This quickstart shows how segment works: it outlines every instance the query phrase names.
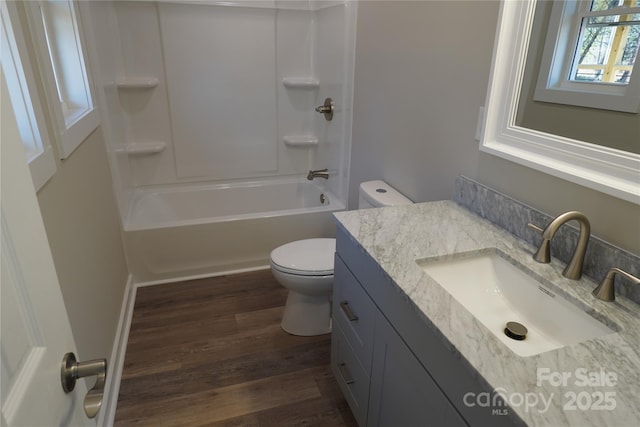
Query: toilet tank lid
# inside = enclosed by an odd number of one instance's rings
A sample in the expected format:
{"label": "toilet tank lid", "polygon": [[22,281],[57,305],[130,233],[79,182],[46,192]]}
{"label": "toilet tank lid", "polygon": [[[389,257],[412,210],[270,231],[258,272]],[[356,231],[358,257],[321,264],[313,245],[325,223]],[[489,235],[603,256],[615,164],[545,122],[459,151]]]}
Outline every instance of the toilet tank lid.
{"label": "toilet tank lid", "polygon": [[380,180],[374,180],[372,181],[362,182],[360,185],[360,195],[371,204],[377,207],[406,205],[414,203],[398,191],[385,182]]}
{"label": "toilet tank lid", "polygon": [[276,265],[290,271],[313,272],[317,274],[321,273],[326,275],[333,274],[335,246],[335,239],[331,238],[316,238],[291,242],[274,249],[271,253],[271,261]]}

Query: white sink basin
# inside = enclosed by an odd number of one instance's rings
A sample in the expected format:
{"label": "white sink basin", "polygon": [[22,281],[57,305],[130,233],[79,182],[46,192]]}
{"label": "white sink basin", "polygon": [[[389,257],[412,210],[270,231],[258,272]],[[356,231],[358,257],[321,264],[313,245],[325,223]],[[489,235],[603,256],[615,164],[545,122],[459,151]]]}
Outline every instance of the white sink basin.
{"label": "white sink basin", "polygon": [[[530,356],[615,332],[561,296],[548,289],[518,266],[511,264],[505,255],[497,251],[442,261],[417,260],[422,269],[448,291],[452,296],[514,352],[521,356]],[[506,322],[519,322],[529,330],[524,340],[516,340],[505,335]]]}

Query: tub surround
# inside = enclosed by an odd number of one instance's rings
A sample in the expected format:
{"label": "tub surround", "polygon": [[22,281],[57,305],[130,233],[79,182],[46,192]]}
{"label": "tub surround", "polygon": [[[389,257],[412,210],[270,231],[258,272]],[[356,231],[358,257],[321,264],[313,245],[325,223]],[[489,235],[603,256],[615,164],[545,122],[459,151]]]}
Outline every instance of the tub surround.
{"label": "tub surround", "polygon": [[[532,223],[544,228],[554,217],[535,209],[468,178],[460,175],[456,180],[455,185],[454,200],[459,204],[531,244],[537,247],[541,240],[540,234],[528,228],[526,223]],[[592,235],[589,240],[582,273],[597,282],[603,279],[610,267],[618,267],[636,277],[640,277],[640,257],[610,244]],[[566,263],[571,259],[578,239],[579,230],[570,222],[568,227],[561,227],[551,243],[551,255]],[[616,295],[622,295],[640,304],[640,287],[633,284],[621,278],[616,278]]]}
{"label": "tub surround", "polygon": [[[346,207],[348,185],[357,2],[345,1],[318,2],[262,1],[256,2],[124,1],[80,2],[91,56],[95,84],[124,235],[124,246],[134,283],[154,283],[267,267],[270,251],[286,242],[316,237],[334,237],[335,227],[330,212]],[[327,96],[335,99],[336,111],[330,123],[314,110]],[[330,178],[310,184],[306,179],[309,169],[329,168]],[[296,181],[291,185],[282,186],[282,181]]]}
{"label": "tub surround", "polygon": [[[351,106],[357,4],[349,1],[319,2],[262,1],[258,2],[107,1],[103,2],[83,2],[84,15],[91,24],[85,27],[95,42],[88,48],[94,55],[92,67],[102,114],[123,223],[137,229],[148,228],[139,217],[147,214],[136,210],[146,206],[138,200],[150,192],[169,192],[178,187],[199,187],[204,184],[231,185],[246,181],[266,181],[305,177],[309,169],[329,168],[331,175],[327,188],[346,205],[351,126]],[[313,110],[328,96],[337,102],[333,121],[329,122]]]}
{"label": "tub surround", "polygon": [[[564,278],[561,274],[565,264],[554,258],[550,264],[539,264],[530,257],[536,248],[452,201],[442,201],[407,206],[336,213],[338,234],[365,257],[378,264],[383,274],[389,278],[387,286],[399,295],[410,312],[424,327],[434,331],[451,353],[451,357],[460,360],[475,379],[487,385],[487,390],[499,390],[508,400],[513,396],[536,396],[551,402],[547,409],[540,400],[536,407],[527,408],[512,403],[509,411],[531,426],[566,425],[596,426],[605,425],[630,425],[640,420],[640,404],[637,398],[640,370],[640,307],[621,293],[614,303],[599,301],[590,294],[597,284],[586,278],[576,281]],[[448,257],[455,253],[481,251],[496,247],[536,274],[549,289],[563,296],[617,332],[594,339],[529,357],[516,356],[434,280],[421,269],[416,260]],[[586,391],[591,403],[596,401],[597,393],[612,392],[615,410],[573,410],[563,408],[572,404],[566,392],[578,394]],[[613,386],[590,386],[579,383],[577,369],[584,369],[583,373],[612,373],[617,380]],[[571,374],[565,385],[558,385],[546,380],[538,382],[537,369],[552,373]],[[469,193],[471,182],[465,180],[464,185],[458,184],[456,200],[471,200],[479,206],[485,206],[478,196]],[[507,217],[526,222],[521,212],[503,212]],[[389,321],[404,339],[403,332],[390,316]],[[533,217],[534,222],[545,224],[546,218]],[[463,402],[451,401],[456,407],[462,406]],[[622,266],[618,259],[612,259],[613,264]],[[385,309],[374,299],[385,316]],[[412,346],[411,340],[406,340],[408,347]],[[489,201],[489,205],[502,203]],[[496,408],[486,407],[489,412]]]}

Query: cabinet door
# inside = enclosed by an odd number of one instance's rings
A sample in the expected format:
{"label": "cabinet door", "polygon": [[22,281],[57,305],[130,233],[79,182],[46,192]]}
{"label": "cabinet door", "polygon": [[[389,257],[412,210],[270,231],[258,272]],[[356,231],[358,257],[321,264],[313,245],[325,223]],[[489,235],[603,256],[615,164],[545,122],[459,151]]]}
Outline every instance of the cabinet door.
{"label": "cabinet door", "polygon": [[463,426],[467,425],[424,368],[384,317],[378,312],[376,319],[376,335],[371,376],[368,421],[367,425],[384,427],[393,426]]}

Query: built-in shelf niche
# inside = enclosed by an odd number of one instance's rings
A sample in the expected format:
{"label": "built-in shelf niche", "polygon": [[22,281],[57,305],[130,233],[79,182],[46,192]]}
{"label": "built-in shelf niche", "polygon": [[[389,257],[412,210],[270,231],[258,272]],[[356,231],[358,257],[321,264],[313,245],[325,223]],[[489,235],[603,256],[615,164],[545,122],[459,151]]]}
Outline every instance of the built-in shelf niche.
{"label": "built-in shelf niche", "polygon": [[155,77],[125,77],[117,80],[116,84],[117,84],[118,89],[126,90],[137,89],[148,89],[155,88],[159,83],[159,79]]}
{"label": "built-in shelf niche", "polygon": [[145,142],[129,143],[117,149],[117,151],[126,153],[130,156],[138,156],[156,154],[161,152],[166,149],[166,142],[162,141],[155,141],[153,142]]}
{"label": "built-in shelf niche", "polygon": [[289,136],[284,136],[283,139],[284,144],[289,147],[312,147],[318,145],[318,138],[314,136],[308,135],[293,135]]}
{"label": "built-in shelf niche", "polygon": [[311,77],[285,77],[282,81],[283,85],[289,89],[304,89],[308,90],[317,89],[319,86],[319,80]]}

